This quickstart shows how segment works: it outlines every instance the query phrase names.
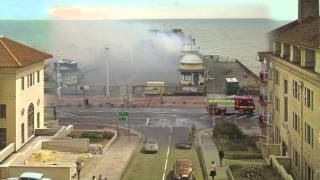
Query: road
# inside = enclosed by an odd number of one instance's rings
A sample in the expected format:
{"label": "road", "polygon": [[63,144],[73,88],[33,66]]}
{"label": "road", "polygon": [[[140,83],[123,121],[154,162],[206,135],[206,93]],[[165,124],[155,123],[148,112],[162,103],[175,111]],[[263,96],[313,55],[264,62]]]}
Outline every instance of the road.
{"label": "road", "polygon": [[159,152],[155,154],[146,154],[141,151],[136,154],[135,155],[126,172],[122,180],[137,179],[138,180],[167,179],[171,179],[172,175],[171,173],[175,159],[180,158],[188,158],[192,159],[194,163],[195,173],[197,179],[202,179],[200,164],[195,149],[187,150],[180,150],[175,148],[175,143],[183,143],[187,141],[188,133],[193,124],[195,125],[197,130],[208,128],[212,126],[210,117],[206,115],[206,111],[203,109],[180,109],[158,108],[130,108],[126,109],[116,108],[91,108],[69,107],[64,107],[62,108],[57,108],[59,122],[62,124],[77,124],[86,123],[109,124],[115,124],[116,122],[117,113],[121,111],[125,111],[129,112],[129,123],[120,123],[121,126],[128,127],[141,133],[146,138],[152,138],[157,140],[159,144]]}
{"label": "road", "polygon": [[[176,143],[186,142],[188,132],[194,123],[197,130],[199,130],[212,127],[212,123],[211,118],[204,109],[182,109],[160,108],[113,108],[97,107],[93,108],[75,107],[57,108],[59,122],[63,124],[79,124],[83,123],[106,124],[115,124],[116,122],[117,113],[121,111],[127,111],[129,114],[129,123],[125,122],[119,124],[124,127],[129,127],[141,133],[146,138],[150,138],[157,139],[159,144],[159,152],[155,154],[147,154],[143,153],[141,145],[141,151],[135,154],[122,180],[159,180],[157,179],[168,180],[172,178],[172,170],[175,159],[180,158],[189,158],[193,160],[197,179],[202,179],[200,164],[195,149],[187,150],[179,150],[174,147]],[[216,117],[217,121],[221,120],[234,122],[246,133],[252,135],[260,132],[257,123],[257,115],[250,116],[238,115],[226,115]]]}

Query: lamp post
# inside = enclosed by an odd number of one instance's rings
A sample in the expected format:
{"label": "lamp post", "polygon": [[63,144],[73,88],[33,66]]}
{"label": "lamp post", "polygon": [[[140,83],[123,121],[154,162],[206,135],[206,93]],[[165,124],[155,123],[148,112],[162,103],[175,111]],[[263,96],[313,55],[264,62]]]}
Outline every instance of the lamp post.
{"label": "lamp post", "polygon": [[76,163],[76,168],[78,179],[79,180],[80,180],[80,176],[81,166],[81,161],[77,160]]}
{"label": "lamp post", "polygon": [[213,77],[209,77],[209,80],[212,81],[212,94],[214,94],[214,78]]}
{"label": "lamp post", "polygon": [[[108,59],[106,59],[106,95],[109,96],[110,95],[109,84],[109,68]],[[107,47],[104,49],[107,51],[110,49]]]}

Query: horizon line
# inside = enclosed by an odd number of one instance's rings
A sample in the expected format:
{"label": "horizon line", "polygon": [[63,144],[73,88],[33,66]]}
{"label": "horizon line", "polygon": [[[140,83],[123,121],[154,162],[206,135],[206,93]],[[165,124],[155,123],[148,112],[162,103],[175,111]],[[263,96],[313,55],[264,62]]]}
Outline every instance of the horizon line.
{"label": "horizon line", "polygon": [[258,19],[262,20],[262,19],[266,20],[283,21],[293,21],[297,19],[285,19],[265,18],[260,17],[254,18],[256,17],[248,18],[239,18],[235,17],[231,18],[220,18],[222,17],[217,18],[213,18],[207,17],[209,18],[133,18],[127,19],[123,18],[119,19],[49,19],[35,19],[31,18],[27,19],[1,19],[0,17],[0,21],[132,21],[143,20],[141,21],[150,20],[242,20],[248,20],[252,19],[253,20]]}

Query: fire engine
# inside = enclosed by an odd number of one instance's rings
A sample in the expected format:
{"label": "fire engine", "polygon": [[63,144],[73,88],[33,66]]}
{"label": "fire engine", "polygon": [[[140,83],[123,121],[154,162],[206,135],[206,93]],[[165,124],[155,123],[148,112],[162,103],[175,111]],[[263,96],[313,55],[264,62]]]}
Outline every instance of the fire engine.
{"label": "fire engine", "polygon": [[232,114],[237,113],[251,115],[254,113],[255,107],[254,100],[252,97],[244,96],[234,96],[236,95],[231,96],[227,96],[209,95],[207,98],[207,110],[210,115],[215,115],[228,114]]}

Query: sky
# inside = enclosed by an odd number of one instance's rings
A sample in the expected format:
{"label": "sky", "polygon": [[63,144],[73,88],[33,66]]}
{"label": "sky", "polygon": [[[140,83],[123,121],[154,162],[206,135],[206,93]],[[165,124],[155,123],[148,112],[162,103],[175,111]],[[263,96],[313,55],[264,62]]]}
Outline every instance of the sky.
{"label": "sky", "polygon": [[70,19],[74,20],[83,19],[87,20],[106,19],[168,19],[172,18],[176,19],[183,18],[268,18],[280,20],[288,20],[297,19],[297,4],[298,0],[1,0],[0,7],[0,19],[62,19],[66,20]]}

